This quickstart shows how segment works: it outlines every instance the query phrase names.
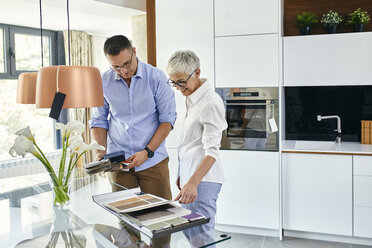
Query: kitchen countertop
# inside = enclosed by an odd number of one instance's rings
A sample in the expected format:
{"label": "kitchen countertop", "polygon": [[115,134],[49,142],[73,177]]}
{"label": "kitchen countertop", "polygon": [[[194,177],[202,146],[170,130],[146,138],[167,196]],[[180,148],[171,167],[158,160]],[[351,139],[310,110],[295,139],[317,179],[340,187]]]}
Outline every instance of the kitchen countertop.
{"label": "kitchen countertop", "polygon": [[334,154],[344,155],[348,154],[353,155],[353,154],[358,155],[368,155],[372,156],[372,145],[364,145],[359,142],[347,142],[337,143],[330,141],[312,141],[290,140],[283,140],[281,143],[281,151],[285,153],[311,153]]}

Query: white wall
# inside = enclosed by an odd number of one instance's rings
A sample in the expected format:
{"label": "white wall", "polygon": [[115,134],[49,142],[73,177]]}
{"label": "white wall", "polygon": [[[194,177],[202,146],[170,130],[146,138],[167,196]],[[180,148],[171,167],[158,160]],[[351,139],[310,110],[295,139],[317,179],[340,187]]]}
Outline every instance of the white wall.
{"label": "white wall", "polygon": [[132,19],[132,38],[133,36],[132,43],[135,48],[136,46],[137,57],[143,62],[147,62],[147,28],[146,23],[147,25],[146,19],[146,15],[140,15],[136,16],[133,16]]}
{"label": "white wall", "polygon": [[103,51],[104,42],[106,41],[106,37],[102,36],[94,35],[92,37],[92,65],[100,70],[101,74],[107,70],[109,69],[109,65],[108,61],[107,61]]}

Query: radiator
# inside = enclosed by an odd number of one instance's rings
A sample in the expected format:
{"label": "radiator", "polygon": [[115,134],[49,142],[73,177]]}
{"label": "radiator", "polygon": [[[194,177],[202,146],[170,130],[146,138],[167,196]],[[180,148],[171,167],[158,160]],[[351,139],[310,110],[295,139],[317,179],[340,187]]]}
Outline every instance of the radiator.
{"label": "radiator", "polygon": [[[38,173],[47,172],[43,164],[36,158],[31,155],[29,155],[24,158],[19,158],[7,160],[0,161],[0,179],[13,177],[20,176],[29,175]],[[47,153],[45,155],[48,159],[48,160],[55,169],[58,167],[61,155],[61,149],[53,152]]]}

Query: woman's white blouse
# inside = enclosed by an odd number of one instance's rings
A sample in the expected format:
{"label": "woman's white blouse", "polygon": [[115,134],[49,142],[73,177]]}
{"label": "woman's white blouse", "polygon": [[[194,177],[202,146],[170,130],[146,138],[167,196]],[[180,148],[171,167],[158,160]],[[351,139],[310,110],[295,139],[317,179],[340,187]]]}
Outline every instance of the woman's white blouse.
{"label": "woman's white blouse", "polygon": [[204,157],[208,155],[216,159],[212,167],[202,180],[210,182],[223,183],[224,179],[222,165],[219,156],[219,150],[221,142],[222,132],[228,127],[225,118],[225,110],[223,102],[219,95],[210,87],[206,80],[196,91],[186,98],[186,113],[181,115],[181,121],[180,125],[181,131],[180,141],[178,149],[178,155],[179,163],[178,174],[180,177],[180,184],[182,188],[185,185],[198,167]]}

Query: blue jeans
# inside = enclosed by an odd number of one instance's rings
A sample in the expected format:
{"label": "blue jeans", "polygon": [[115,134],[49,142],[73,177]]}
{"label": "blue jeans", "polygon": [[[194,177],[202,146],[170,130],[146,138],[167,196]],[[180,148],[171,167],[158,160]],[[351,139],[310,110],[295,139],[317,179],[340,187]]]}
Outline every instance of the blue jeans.
{"label": "blue jeans", "polygon": [[201,181],[197,189],[198,195],[196,199],[193,203],[189,204],[182,204],[182,208],[183,207],[192,211],[190,212],[197,212],[203,214],[206,218],[210,218],[210,222],[203,225],[188,229],[184,230],[184,233],[191,243],[192,247],[204,245],[210,243],[214,241],[214,230],[215,224],[216,206],[217,198],[222,186],[220,183],[206,182]]}

